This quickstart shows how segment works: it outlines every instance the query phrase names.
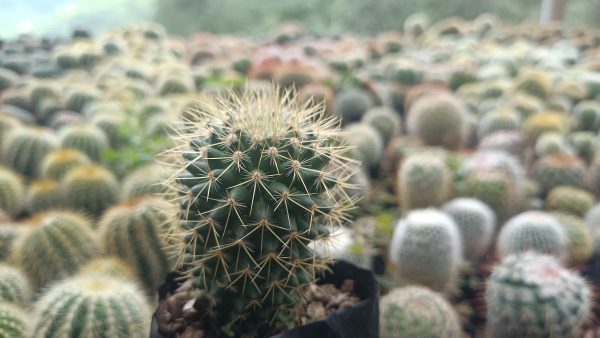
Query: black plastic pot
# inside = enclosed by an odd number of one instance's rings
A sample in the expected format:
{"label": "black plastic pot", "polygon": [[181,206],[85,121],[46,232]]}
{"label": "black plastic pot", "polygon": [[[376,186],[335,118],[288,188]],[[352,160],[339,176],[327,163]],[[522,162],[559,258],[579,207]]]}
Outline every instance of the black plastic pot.
{"label": "black plastic pot", "polygon": [[[379,287],[372,272],[345,261],[338,261],[331,266],[331,271],[326,273],[319,279],[318,284],[333,284],[339,288],[346,279],[354,280],[354,290],[361,300],[347,309],[338,311],[322,320],[301,326],[279,334],[271,338],[378,338],[379,326],[379,306],[378,299]],[[164,299],[169,292],[173,291],[174,280],[178,274],[170,274],[165,283],[159,290],[159,299]],[[157,331],[157,317],[153,316],[150,338],[166,338]]]}

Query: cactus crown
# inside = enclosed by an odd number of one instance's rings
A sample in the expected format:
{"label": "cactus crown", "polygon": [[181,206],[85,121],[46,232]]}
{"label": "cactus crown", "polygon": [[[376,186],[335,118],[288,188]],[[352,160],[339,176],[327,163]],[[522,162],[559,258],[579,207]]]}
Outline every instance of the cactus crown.
{"label": "cactus crown", "polygon": [[225,333],[255,332],[266,326],[283,327],[295,321],[290,312],[300,300],[296,293],[301,286],[314,281],[315,275],[326,264],[307,246],[312,240],[329,237],[329,227],[344,220],[354,201],[346,192],[347,180],[354,170],[353,162],[342,155],[348,149],[340,144],[336,119],[324,119],[322,109],[299,104],[294,92],[272,88],[259,91],[247,90],[240,94],[233,93],[202,102],[192,118],[184,120],[179,137],[180,145],[165,154],[178,158],[178,173],[166,184],[178,191],[182,212],[180,227],[184,245],[180,257],[194,288],[206,291],[217,298],[214,315]]}

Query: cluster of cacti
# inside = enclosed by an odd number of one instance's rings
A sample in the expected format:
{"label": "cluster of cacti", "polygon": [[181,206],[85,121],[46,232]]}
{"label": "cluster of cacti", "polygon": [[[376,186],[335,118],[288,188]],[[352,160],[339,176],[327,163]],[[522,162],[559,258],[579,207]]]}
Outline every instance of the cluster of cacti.
{"label": "cluster of cacti", "polygon": [[582,327],[589,318],[592,306],[592,293],[585,280],[574,273],[562,267],[553,257],[531,252],[508,256],[503,262],[495,267],[489,280],[485,296],[487,307],[487,327],[489,336],[498,338],[511,337],[576,337],[580,335]]}
{"label": "cluster of cacti", "polygon": [[395,289],[381,298],[380,303],[380,337],[384,338],[407,337],[436,337],[457,338],[462,337],[462,330],[459,319],[450,304],[439,294],[427,288],[418,286],[407,286]]}
{"label": "cluster of cacti", "polygon": [[412,211],[396,225],[390,244],[390,261],[394,263],[394,275],[397,283],[401,285],[418,284],[426,286],[434,290],[440,291],[451,287],[457,277],[462,259],[462,246],[461,233],[452,218],[442,212],[435,209],[422,209]]}

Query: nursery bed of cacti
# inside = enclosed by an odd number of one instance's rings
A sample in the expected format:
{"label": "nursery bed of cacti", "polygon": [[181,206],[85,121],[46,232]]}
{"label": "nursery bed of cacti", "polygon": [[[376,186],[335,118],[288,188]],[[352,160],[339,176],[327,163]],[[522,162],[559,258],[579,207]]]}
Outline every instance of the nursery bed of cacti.
{"label": "nursery bed of cacti", "polygon": [[[287,25],[260,39],[200,33],[185,39],[169,35],[160,25],[147,24],[115,29],[94,37],[79,29],[68,39],[56,40],[25,36],[0,43],[0,338],[150,337],[152,331],[166,337],[267,337],[326,316],[359,301],[351,279],[338,290],[314,284],[330,262],[343,259],[377,274],[380,290],[379,337],[600,337],[595,296],[600,272],[600,30],[566,29],[558,25],[506,24],[490,14],[468,21],[453,17],[435,23],[417,12],[394,31],[371,36],[310,36],[299,26]],[[159,304],[158,290],[172,270],[177,272],[180,290]]]}

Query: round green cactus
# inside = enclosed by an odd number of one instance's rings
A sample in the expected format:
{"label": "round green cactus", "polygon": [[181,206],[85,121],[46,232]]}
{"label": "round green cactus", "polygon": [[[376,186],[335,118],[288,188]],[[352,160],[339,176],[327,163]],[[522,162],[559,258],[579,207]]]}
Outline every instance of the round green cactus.
{"label": "round green cactus", "polygon": [[31,286],[28,279],[24,273],[15,267],[2,263],[0,266],[0,302],[14,303],[20,306],[25,306],[30,301],[32,294]]}
{"label": "round green cactus", "polygon": [[499,257],[503,258],[513,254],[531,250],[542,253],[552,255],[561,260],[565,259],[567,254],[567,239],[565,231],[559,222],[549,213],[538,211],[526,211],[512,218],[506,222],[499,233],[497,245],[497,252]]}
{"label": "round green cactus", "polygon": [[462,248],[461,235],[455,222],[447,215],[435,209],[420,209],[412,211],[396,225],[390,245],[390,260],[395,266],[395,275],[397,283],[401,285],[414,284],[423,285],[437,291],[445,290],[454,285],[462,259]]}
{"label": "round green cactus", "polygon": [[11,338],[24,338],[28,337],[30,319],[27,313],[22,308],[10,303],[0,303],[0,337]]}
{"label": "round green cactus", "polygon": [[119,187],[116,179],[112,173],[106,169],[102,167],[94,165],[78,167],[70,170],[61,182],[61,188],[63,195],[65,205],[77,210],[85,212],[92,216],[97,217],[101,215],[105,210],[118,200],[119,194]]}
{"label": "round green cactus", "polygon": [[102,256],[89,261],[78,270],[77,274],[83,276],[89,276],[93,275],[106,276],[113,278],[119,278],[132,281],[137,279],[136,274],[126,261],[114,256]]}
{"label": "round green cactus", "polygon": [[24,186],[21,177],[11,170],[0,166],[0,210],[10,215],[17,215],[22,210],[24,202]]}
{"label": "round green cactus", "polygon": [[459,318],[450,304],[444,299],[442,295],[420,286],[408,286],[395,289],[381,298],[379,307],[380,311],[379,330],[381,338],[413,337],[432,338],[436,337],[453,338],[459,338],[463,336]]}
{"label": "round green cactus", "polygon": [[577,122],[576,126],[578,130],[587,131],[597,132],[600,128],[600,103],[590,100],[586,100],[578,103],[573,109],[573,115]]}
{"label": "round green cactus", "polygon": [[35,127],[21,127],[14,130],[8,134],[3,142],[0,157],[3,163],[25,176],[33,177],[38,176],[41,162],[44,157],[58,146],[58,141],[51,131],[43,128]]}
{"label": "round green cactus", "polygon": [[486,253],[492,242],[496,229],[496,218],[492,209],[484,203],[479,200],[472,198],[456,198],[443,205],[442,210],[450,216],[455,222],[461,234],[463,246],[463,256],[468,259],[477,259]]}
{"label": "round green cactus", "polygon": [[109,148],[109,143],[108,139],[102,130],[92,125],[76,125],[72,126],[66,126],[61,131],[61,142],[62,148],[75,149],[85,153],[93,162],[99,162],[101,159],[102,152]]}
{"label": "round green cactus", "polygon": [[340,134],[336,120],[323,119],[323,111],[306,107],[290,92],[273,88],[259,91],[246,91],[242,94],[231,93],[224,97],[201,101],[193,133],[181,135],[179,147],[167,153],[172,155],[179,173],[170,184],[179,192],[182,209],[180,227],[184,242],[183,263],[189,267],[187,275],[194,289],[209,290],[215,302],[212,308],[215,320],[224,335],[262,335],[263,330],[288,327],[296,321],[291,312],[299,300],[297,292],[301,287],[314,281],[315,275],[325,264],[306,246],[313,240],[328,237],[330,225],[340,224],[348,209],[353,203],[346,193],[347,180],[354,168],[343,155],[349,150],[339,144]]}
{"label": "round green cactus", "polygon": [[97,101],[100,95],[95,88],[81,87],[77,87],[70,91],[67,97],[66,108],[72,111],[81,113],[85,110],[86,106],[95,101]]}
{"label": "round green cactus", "polygon": [[125,117],[119,114],[113,114],[103,113],[105,114],[95,115],[92,120],[92,124],[96,127],[103,131],[107,138],[109,143],[110,147],[117,148],[123,145],[127,142],[127,137],[123,135],[120,129],[125,122]]}
{"label": "round green cactus", "polygon": [[2,150],[2,146],[7,134],[9,134],[13,130],[22,126],[22,124],[19,119],[6,113],[0,112],[0,153]]}
{"label": "round green cactus", "polygon": [[16,263],[29,277],[35,289],[45,286],[48,283],[72,274],[83,264],[98,255],[100,251],[91,228],[90,221],[81,215],[60,211],[51,211],[35,215],[28,223],[27,232],[15,243],[12,258]]}
{"label": "round green cactus", "polygon": [[546,199],[546,205],[548,209],[561,212],[572,214],[576,216],[583,217],[589,209],[593,207],[596,202],[595,196],[588,191],[570,186],[557,186],[550,191]]}
{"label": "round green cactus", "polygon": [[366,167],[371,167],[377,165],[380,161],[383,155],[384,146],[382,137],[377,131],[377,130],[369,125],[361,123],[355,123],[344,128],[345,135],[344,137],[349,147],[352,147],[349,152],[349,156],[356,160],[361,162]]}
{"label": "round green cactus", "polygon": [[107,254],[116,256],[121,258],[134,268],[138,277],[149,290],[153,290],[160,285],[169,271],[173,268],[174,260],[167,237],[173,227],[175,213],[171,204],[159,198],[146,197],[126,201],[107,210],[99,222],[99,229],[104,250]]}
{"label": "round green cactus", "polygon": [[418,135],[426,144],[436,146],[443,146],[449,149],[456,149],[461,147],[466,140],[468,131],[468,120],[466,110],[460,101],[455,97],[449,94],[436,94],[426,95],[417,100],[411,107],[408,113],[408,129],[411,134]]}
{"label": "round green cactus", "polygon": [[515,88],[516,90],[541,99],[545,99],[549,97],[551,93],[552,85],[552,81],[549,75],[545,71],[539,70],[526,70],[521,73],[515,81]]}
{"label": "round green cactus", "polygon": [[369,125],[377,130],[381,136],[385,145],[390,141],[388,140],[401,133],[401,120],[400,115],[390,108],[384,107],[374,107],[376,108],[369,109],[362,118],[362,123]]}
{"label": "round green cactus", "polygon": [[158,94],[161,96],[165,96],[179,94],[184,94],[192,91],[194,87],[192,79],[182,75],[177,76],[171,76],[160,79],[157,85]]}
{"label": "round green cactus", "polygon": [[59,184],[55,181],[51,180],[39,180],[32,183],[27,192],[26,201],[26,207],[29,212],[34,213],[50,209],[58,208],[62,206],[61,192]]}
{"label": "round green cactus", "polygon": [[535,142],[539,136],[547,132],[555,132],[565,134],[570,130],[570,122],[568,118],[565,114],[559,113],[549,112],[547,113],[538,113],[531,116],[523,123],[521,129],[531,143],[535,143]]}
{"label": "round green cactus", "polygon": [[566,262],[567,265],[573,267],[583,265],[590,259],[594,252],[594,239],[591,230],[581,217],[576,216],[560,212],[553,212],[552,215],[558,220],[566,234],[567,240],[567,250],[568,256]]}
{"label": "round green cactus", "polygon": [[12,70],[1,67],[0,68],[0,92],[1,92],[7,89],[16,84],[19,78],[19,75],[13,71]]}
{"label": "round green cactus", "polygon": [[48,154],[42,161],[41,168],[41,175],[43,178],[52,180],[59,181],[72,169],[78,167],[90,165],[92,161],[83,153],[74,149],[57,149]]}
{"label": "round green cactus", "polygon": [[439,206],[448,200],[451,192],[452,176],[443,156],[433,153],[417,153],[409,156],[403,161],[397,175],[397,191],[401,209],[405,212],[409,210],[433,206]]}
{"label": "round green cactus", "polygon": [[149,336],[151,312],[143,294],[137,289],[137,285],[120,279],[116,279],[105,276],[91,275],[93,276],[80,276],[64,280],[52,286],[36,303],[33,323],[32,338],[90,337],[139,338]]}
{"label": "round green cactus", "polygon": [[25,227],[20,225],[9,222],[2,222],[0,225],[0,261],[8,261],[12,252],[14,245],[16,241],[25,231]]}
{"label": "round green cactus", "polygon": [[558,186],[565,185],[570,185],[575,187],[584,188],[588,187],[589,179],[587,169],[584,162],[574,155],[564,154],[551,154],[545,156],[538,160],[534,167],[533,176],[539,183],[544,194]]}
{"label": "round green cactus", "polygon": [[501,130],[518,130],[520,127],[520,118],[515,111],[504,109],[493,111],[487,113],[483,116],[479,122],[477,130],[478,136],[482,138],[487,135]]}
{"label": "round green cactus", "polygon": [[576,155],[583,159],[587,164],[593,160],[598,148],[598,141],[595,133],[588,131],[579,131],[568,134],[568,141],[570,145],[574,150]]}
{"label": "round green cactus", "polygon": [[358,89],[348,89],[342,91],[336,95],[336,110],[338,115],[344,124],[349,124],[353,122],[358,122],[362,117],[374,104],[373,100],[368,92]]}
{"label": "round green cactus", "polygon": [[498,219],[501,223],[520,209],[519,202],[521,198],[517,187],[514,180],[506,173],[498,170],[485,170],[476,170],[471,172],[465,177],[464,184],[461,195],[478,199],[492,208]]}
{"label": "round green cactus", "polygon": [[122,186],[122,199],[124,200],[147,195],[158,195],[166,193],[167,191],[166,187],[162,184],[169,176],[169,172],[162,166],[153,163],[135,169],[124,178]]}
{"label": "round green cactus", "polygon": [[535,153],[538,157],[542,157],[551,154],[571,154],[574,152],[567,140],[566,136],[560,133],[552,132],[547,132],[539,136],[535,144]]}
{"label": "round green cactus", "polygon": [[487,307],[487,322],[488,336],[494,338],[517,337],[575,337],[579,336],[581,328],[589,318],[592,305],[592,293],[585,280],[576,274],[560,266],[554,257],[531,252],[508,256],[501,264],[495,267],[489,279],[485,296]]}

